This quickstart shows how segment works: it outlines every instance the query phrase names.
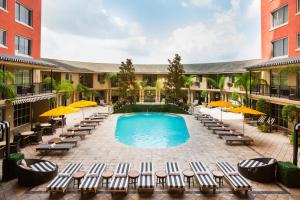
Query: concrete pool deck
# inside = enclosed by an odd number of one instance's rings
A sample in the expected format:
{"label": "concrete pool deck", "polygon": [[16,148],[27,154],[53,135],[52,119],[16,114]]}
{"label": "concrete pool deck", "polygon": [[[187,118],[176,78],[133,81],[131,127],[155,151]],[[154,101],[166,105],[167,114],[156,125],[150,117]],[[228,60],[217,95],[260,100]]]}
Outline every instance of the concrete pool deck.
{"label": "concrete pool deck", "polygon": [[[249,158],[265,156],[273,156],[280,160],[291,160],[292,149],[287,137],[278,133],[266,134],[261,133],[254,127],[246,125],[245,134],[254,138],[254,144],[250,146],[230,146],[225,144],[224,141],[212,134],[196,120],[190,115],[182,115],[185,119],[190,135],[190,139],[184,144],[176,147],[165,149],[146,149],[130,147],[120,143],[115,140],[114,133],[117,118],[119,114],[109,116],[92,134],[87,136],[86,139],[79,142],[78,147],[74,148],[69,152],[63,155],[40,155],[36,153],[34,144],[21,150],[27,158],[41,158],[53,161],[58,164],[60,170],[70,162],[82,162],[83,166],[82,170],[86,170],[94,161],[105,162],[112,171],[118,162],[126,161],[132,163],[132,169],[138,170],[140,161],[152,161],[154,166],[154,171],[165,169],[165,161],[178,161],[182,170],[189,168],[188,162],[198,160],[202,161],[212,170],[216,170],[216,161],[227,161],[235,165],[241,160]],[[165,189],[158,187],[152,197],[145,197],[147,199],[237,199],[243,198],[246,199],[300,199],[300,189],[289,190],[277,184],[262,184],[255,182],[251,182],[253,186],[253,190],[247,197],[238,194],[234,194],[227,183],[219,190],[215,196],[210,193],[201,193],[196,185],[191,189],[187,188],[184,196],[180,197],[169,195]],[[64,195],[55,195],[51,196],[45,190],[47,184],[32,188],[26,188],[18,186],[16,180],[0,184],[0,200],[27,199],[111,199],[111,195],[106,189],[100,188],[97,195],[81,197],[71,185],[69,192]],[[224,113],[223,119],[238,129],[242,127],[239,115]],[[67,128],[78,122],[82,119],[82,112],[67,115]],[[136,190],[131,188],[128,195],[124,197],[119,197],[122,199],[145,199],[136,193]],[[84,109],[86,116],[96,111],[103,111],[107,109],[102,107]],[[219,115],[219,110],[215,109],[208,110],[201,108],[202,112],[208,112],[213,115]],[[54,136],[43,137],[44,143]],[[57,135],[61,132],[58,128]]]}

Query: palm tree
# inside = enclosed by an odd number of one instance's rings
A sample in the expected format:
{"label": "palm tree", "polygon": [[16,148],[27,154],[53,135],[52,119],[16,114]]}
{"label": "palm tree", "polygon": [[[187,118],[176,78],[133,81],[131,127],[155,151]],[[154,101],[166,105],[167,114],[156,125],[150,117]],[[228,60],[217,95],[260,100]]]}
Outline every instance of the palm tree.
{"label": "palm tree", "polygon": [[63,93],[65,98],[68,99],[69,99],[74,92],[74,88],[72,84],[69,80],[63,80],[58,83],[60,84],[58,84],[56,89],[58,93]]}
{"label": "palm tree", "polygon": [[241,74],[236,77],[236,82],[235,80],[234,87],[238,88],[236,87],[238,87],[243,90],[245,91],[245,102],[246,106],[249,106],[249,94],[248,94],[250,90],[251,85],[250,80],[250,73],[248,72]]}
{"label": "palm tree", "polygon": [[222,96],[225,83],[225,76],[221,75],[220,77],[219,75],[215,78],[213,78],[207,77],[207,82],[213,85],[215,89],[220,89],[220,92],[221,96]]}
{"label": "palm tree", "polygon": [[109,73],[105,73],[105,79],[108,81],[112,82],[117,80],[117,73],[113,72],[107,72]]}
{"label": "palm tree", "polygon": [[80,83],[79,83],[76,88],[76,91],[80,93],[82,93],[82,94],[85,98],[89,98],[96,94],[97,93],[93,90],[92,90],[86,86]]}
{"label": "palm tree", "polygon": [[197,76],[193,75],[184,75],[182,76],[184,83],[184,87],[188,88],[188,102],[192,103],[191,102],[191,87],[195,81],[194,78]]}
{"label": "palm tree", "polygon": [[11,99],[12,99],[16,98],[17,95],[15,89],[12,87],[13,86],[8,84],[5,82],[10,81],[12,83],[14,83],[15,79],[14,75],[10,72],[6,71],[0,71],[0,93],[1,93]]}
{"label": "palm tree", "polygon": [[45,78],[42,82],[49,85],[52,84],[52,89],[55,90],[57,89],[57,82],[56,82],[54,78],[53,80],[53,78],[48,76],[48,77]]}

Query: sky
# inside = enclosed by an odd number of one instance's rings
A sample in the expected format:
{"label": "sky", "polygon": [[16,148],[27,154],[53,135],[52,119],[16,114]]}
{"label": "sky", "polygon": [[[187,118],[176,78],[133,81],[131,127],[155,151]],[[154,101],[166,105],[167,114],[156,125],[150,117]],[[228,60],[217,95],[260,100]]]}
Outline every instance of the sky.
{"label": "sky", "polygon": [[155,64],[160,63],[166,63],[177,53],[181,56],[183,63],[200,63],[252,59],[260,58],[260,0],[83,0],[42,0],[42,57],[92,62],[113,63],[119,63],[129,57],[135,63]]}

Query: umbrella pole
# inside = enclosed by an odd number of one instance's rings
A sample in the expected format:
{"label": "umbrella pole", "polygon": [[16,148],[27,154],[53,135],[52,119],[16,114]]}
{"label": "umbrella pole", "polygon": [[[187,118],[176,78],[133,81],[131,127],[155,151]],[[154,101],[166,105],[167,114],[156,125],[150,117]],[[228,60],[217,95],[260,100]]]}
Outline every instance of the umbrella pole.
{"label": "umbrella pole", "polygon": [[222,121],[222,107],[221,109],[221,123]]}
{"label": "umbrella pole", "polygon": [[63,133],[63,129],[64,125],[63,121],[63,117],[62,116],[61,121],[62,125],[61,123],[62,127],[62,135]]}
{"label": "umbrella pole", "polygon": [[246,135],[244,134],[245,130],[245,119],[243,119],[243,135]]}

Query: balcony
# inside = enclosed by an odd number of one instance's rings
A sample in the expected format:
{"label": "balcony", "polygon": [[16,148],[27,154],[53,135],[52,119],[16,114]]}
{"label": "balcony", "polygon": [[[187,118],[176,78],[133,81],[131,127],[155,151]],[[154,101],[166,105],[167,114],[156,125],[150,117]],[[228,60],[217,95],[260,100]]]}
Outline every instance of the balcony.
{"label": "balcony", "polygon": [[300,87],[294,86],[286,86],[274,85],[258,84],[253,87],[251,93],[257,95],[269,96],[271,97],[284,98],[292,100],[300,100]]}
{"label": "balcony", "polygon": [[51,93],[52,91],[52,89],[51,84],[45,83],[34,83],[32,84],[14,84],[13,87],[14,87],[18,97],[23,96],[35,95],[47,93]]}

